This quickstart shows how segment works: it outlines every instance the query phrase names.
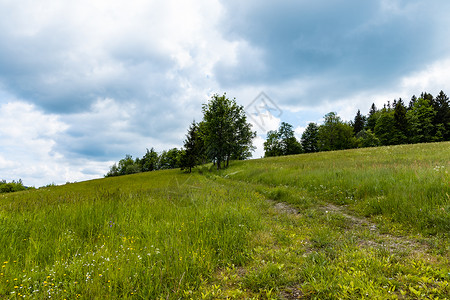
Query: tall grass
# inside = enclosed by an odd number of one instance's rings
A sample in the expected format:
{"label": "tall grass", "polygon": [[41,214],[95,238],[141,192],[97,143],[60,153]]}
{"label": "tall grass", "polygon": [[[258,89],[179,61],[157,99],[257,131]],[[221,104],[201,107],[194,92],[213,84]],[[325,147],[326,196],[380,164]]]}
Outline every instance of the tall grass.
{"label": "tall grass", "polygon": [[[448,269],[439,264],[435,273],[428,275],[432,260],[417,268],[413,264],[417,260],[408,256],[405,263],[390,261],[393,254],[379,256],[379,249],[360,245],[371,245],[370,232],[362,228],[352,228],[346,217],[328,213],[316,207],[330,203],[344,205],[362,215],[415,232],[435,234],[448,245],[448,233],[450,229],[450,143],[442,143],[359,149],[236,162],[228,169],[219,172],[203,168],[195,174],[183,174],[178,169],[115,177],[10,194],[0,194],[0,298],[24,298],[89,299],[128,298],[161,299],[232,297],[239,298],[250,296],[270,298],[280,285],[301,285],[303,294],[326,298],[336,292],[350,299],[362,291],[385,298],[387,292],[379,292],[389,278],[396,277],[398,281],[394,286],[411,295],[423,285],[425,274],[430,282],[423,291],[435,295],[444,295],[448,289]],[[266,198],[294,204],[305,210],[305,214],[274,215]],[[232,282],[229,291],[223,292],[215,279],[218,270],[231,273],[227,280]],[[361,271],[358,276],[350,272],[349,265]],[[380,263],[386,271],[377,275]],[[438,292],[432,292],[438,283]],[[439,239],[431,236],[430,241]]]}
{"label": "tall grass", "polygon": [[59,298],[124,298],[138,295],[143,298],[178,298],[190,293],[209,277],[217,267],[229,265],[240,265],[248,259],[248,236],[258,225],[257,211],[262,196],[238,187],[228,187],[212,182],[205,184],[204,179],[197,175],[181,174],[177,171],[165,171],[73,184],[7,196],[0,199],[0,257],[1,261],[0,296],[32,296],[36,298],[54,297]]}
{"label": "tall grass", "polygon": [[[303,205],[312,198],[341,205],[348,205],[353,209],[366,216],[382,216],[389,220],[417,230],[432,234],[450,232],[450,142],[443,143],[423,144],[348,150],[344,151],[328,152],[264,159],[238,163],[224,173],[229,178],[240,181],[257,183],[272,188],[268,193],[269,197],[285,198],[289,202]],[[302,193],[309,197],[301,197]]]}

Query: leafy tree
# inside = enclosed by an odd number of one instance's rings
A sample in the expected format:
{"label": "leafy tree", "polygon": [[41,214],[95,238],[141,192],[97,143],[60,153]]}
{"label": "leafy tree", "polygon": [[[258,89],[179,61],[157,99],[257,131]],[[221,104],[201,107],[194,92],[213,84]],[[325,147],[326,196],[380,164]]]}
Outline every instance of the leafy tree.
{"label": "leafy tree", "polygon": [[380,116],[377,120],[374,132],[376,136],[380,141],[381,145],[390,145],[394,144],[393,137],[393,133],[395,130],[395,124],[394,113],[393,111],[386,108],[382,108]]}
{"label": "leafy tree", "polygon": [[158,169],[172,169],[180,167],[179,155],[179,151],[176,147],[167,151],[164,150],[159,157],[158,164]]}
{"label": "leafy tree", "polygon": [[158,153],[154,150],[153,146],[150,150],[147,149],[145,154],[140,161],[141,168],[142,172],[144,172],[153,171],[158,169],[159,158]]}
{"label": "leafy tree", "polygon": [[355,135],[357,134],[364,129],[365,123],[366,121],[364,116],[362,115],[361,114],[359,108],[357,112],[357,113],[354,119],[353,126],[353,130]]}
{"label": "leafy tree", "polygon": [[280,143],[278,131],[274,130],[275,131],[269,131],[267,134],[267,138],[264,144],[265,157],[281,156],[282,155],[282,151]]}
{"label": "leafy tree", "polygon": [[278,131],[280,137],[281,147],[283,155],[287,155],[300,154],[302,151],[301,145],[297,140],[294,135],[294,131],[292,125],[285,122],[282,122]]}
{"label": "leafy tree", "polygon": [[217,169],[221,168],[223,162],[229,163],[230,158],[244,159],[250,155],[250,151],[254,149],[252,145],[252,139],[256,136],[256,132],[251,132],[251,124],[247,123],[244,108],[237,105],[235,99],[231,100],[227,98],[225,94],[222,96],[215,94],[208,103],[203,105],[202,109],[204,114],[203,120],[204,124],[202,128],[202,135],[204,140],[207,156],[217,164]]}
{"label": "leafy tree", "polygon": [[363,130],[359,132],[356,136],[357,140],[357,144],[358,148],[367,147],[376,147],[380,145],[380,141],[370,129],[366,130]]}
{"label": "leafy tree", "polygon": [[276,156],[297,154],[301,153],[302,149],[301,145],[297,140],[294,135],[293,126],[285,122],[282,122],[278,130],[279,131],[269,131],[267,135],[267,139],[264,144],[265,156],[267,157],[272,156]]}
{"label": "leafy tree", "polygon": [[136,173],[141,172],[141,169],[138,163],[137,162],[136,164],[131,155],[128,154],[124,157],[126,158],[121,159],[118,164],[118,169],[119,175],[124,175]]}
{"label": "leafy tree", "polygon": [[348,124],[344,123],[338,115],[333,112],[329,112],[325,117],[324,124],[319,127],[318,136],[318,140],[319,150],[322,151],[339,150],[352,148],[354,144],[353,135],[353,127]]}
{"label": "leafy tree", "polygon": [[319,128],[316,123],[310,122],[307,127],[303,133],[301,139],[301,144],[303,149],[305,153],[316,152],[319,150],[318,145],[318,134]]}
{"label": "leafy tree", "polygon": [[27,189],[28,188],[24,186],[22,181],[20,178],[18,181],[6,182],[6,180],[1,180],[0,183],[0,193],[8,193],[22,191]]}
{"label": "leafy tree", "polygon": [[232,118],[232,128],[231,145],[229,153],[227,155],[227,162],[226,166],[228,167],[230,158],[237,160],[243,160],[251,157],[252,153],[251,153],[255,148],[252,143],[253,140],[256,136],[256,132],[251,130],[252,125],[249,123],[247,121],[245,112],[242,106],[233,105],[231,112]]}
{"label": "leafy tree", "polygon": [[117,176],[121,175],[118,167],[116,163],[114,163],[110,168],[110,169],[106,175],[104,176],[106,177],[110,177]]}

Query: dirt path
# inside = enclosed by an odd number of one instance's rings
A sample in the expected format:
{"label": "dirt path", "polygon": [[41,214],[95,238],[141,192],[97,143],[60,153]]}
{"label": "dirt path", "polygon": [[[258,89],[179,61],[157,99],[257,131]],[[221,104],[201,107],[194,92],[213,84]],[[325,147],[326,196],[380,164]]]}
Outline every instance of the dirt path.
{"label": "dirt path", "polygon": [[[362,247],[380,247],[385,249],[392,253],[400,251],[407,251],[413,254],[422,256],[429,251],[429,246],[404,236],[395,236],[391,234],[381,232],[375,223],[364,217],[358,217],[350,214],[345,206],[338,206],[328,203],[327,205],[318,207],[319,209],[327,213],[336,214],[340,215],[347,219],[352,225],[352,227],[356,226],[360,229],[367,228],[370,232],[370,239],[362,240],[358,243]],[[274,204],[274,209],[279,212],[285,214],[302,214],[299,210],[292,206],[286,203],[270,200],[270,202]]]}

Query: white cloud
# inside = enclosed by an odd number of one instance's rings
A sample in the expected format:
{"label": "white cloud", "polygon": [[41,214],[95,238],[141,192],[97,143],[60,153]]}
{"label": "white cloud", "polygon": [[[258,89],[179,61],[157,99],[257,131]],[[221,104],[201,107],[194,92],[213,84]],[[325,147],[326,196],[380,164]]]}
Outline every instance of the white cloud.
{"label": "white cloud", "polygon": [[[60,184],[69,181],[76,181],[97,178],[102,175],[107,167],[112,162],[98,162],[82,159],[69,161],[60,153],[55,150],[56,141],[68,128],[67,124],[61,121],[59,116],[44,113],[31,104],[15,101],[0,105],[0,136],[2,151],[0,158],[0,170],[1,178],[8,181],[22,179],[25,185],[40,186],[54,182]],[[82,171],[89,168],[96,170],[95,174],[87,174]]]}

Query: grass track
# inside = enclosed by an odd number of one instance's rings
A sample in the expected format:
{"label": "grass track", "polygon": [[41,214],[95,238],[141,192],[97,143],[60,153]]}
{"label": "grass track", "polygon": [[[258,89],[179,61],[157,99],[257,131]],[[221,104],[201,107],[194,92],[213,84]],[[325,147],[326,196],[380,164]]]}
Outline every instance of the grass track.
{"label": "grass track", "polygon": [[44,298],[69,299],[142,298],[146,299],[287,298],[348,299],[449,298],[450,290],[449,250],[450,208],[449,169],[450,143],[439,143],[353,150],[238,162],[222,172],[211,171],[204,167],[194,174],[184,174],[176,170],[155,172],[97,180],[38,190],[0,196],[0,298]]}

